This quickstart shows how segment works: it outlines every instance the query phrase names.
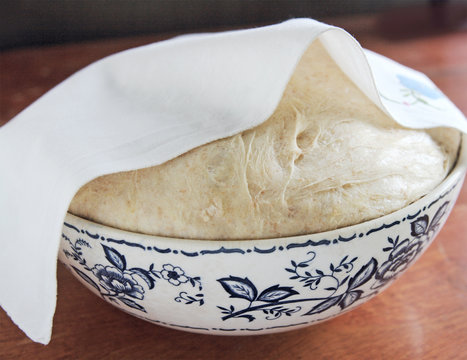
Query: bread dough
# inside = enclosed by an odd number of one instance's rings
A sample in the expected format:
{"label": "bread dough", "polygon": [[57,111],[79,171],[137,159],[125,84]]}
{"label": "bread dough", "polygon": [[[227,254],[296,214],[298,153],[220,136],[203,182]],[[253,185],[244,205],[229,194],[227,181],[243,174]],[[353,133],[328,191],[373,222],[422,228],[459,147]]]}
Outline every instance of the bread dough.
{"label": "bread dough", "polygon": [[320,232],[358,223],[390,213],[403,207],[423,196],[443,180],[453,164],[460,138],[458,131],[443,129],[427,131],[407,129],[397,124],[372,103],[341,71],[329,56],[319,41],[315,41],[305,53],[295,71],[274,114],[261,125],[239,134],[204,145],[161,165],[140,170],[113,174],[100,177],[87,184],[78,191],[69,208],[71,213],[103,224],[130,231],[172,237],[203,239],[246,239],[279,237]]}

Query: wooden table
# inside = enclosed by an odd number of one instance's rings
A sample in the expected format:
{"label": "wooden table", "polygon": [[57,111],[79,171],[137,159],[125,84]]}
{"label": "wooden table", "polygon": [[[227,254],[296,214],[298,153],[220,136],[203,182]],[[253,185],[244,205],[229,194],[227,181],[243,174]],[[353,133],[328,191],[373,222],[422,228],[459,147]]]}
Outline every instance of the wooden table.
{"label": "wooden table", "polygon": [[[58,265],[58,302],[51,343],[46,347],[32,342],[13,324],[4,312],[0,309],[0,359],[260,359],[456,359],[467,358],[467,186],[464,185],[460,198],[447,223],[432,246],[408,272],[385,292],[356,310],[324,323],[300,330],[264,336],[224,337],[193,334],[172,330],[141,321],[110,306],[82,287],[62,265]],[[0,55],[0,125],[6,122],[46,91],[85,65],[114,52],[161,39],[161,35],[7,51]],[[362,45],[424,72],[429,75],[463,112],[467,114],[467,32],[454,31],[402,39],[390,38],[374,30],[375,18],[364,17],[359,20],[347,19],[341,21],[360,39]]]}

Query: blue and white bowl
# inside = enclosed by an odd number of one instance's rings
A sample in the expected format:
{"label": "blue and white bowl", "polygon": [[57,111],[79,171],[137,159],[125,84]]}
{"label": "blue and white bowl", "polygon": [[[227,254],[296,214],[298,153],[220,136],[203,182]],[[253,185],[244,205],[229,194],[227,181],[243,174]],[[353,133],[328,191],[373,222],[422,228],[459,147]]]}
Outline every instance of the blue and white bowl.
{"label": "blue and white bowl", "polygon": [[467,168],[466,138],[464,135],[458,162],[449,176],[429,194],[399,211],[364,223],[318,234],[262,240],[221,241],[188,240],[145,235],[128,232],[102,225],[68,214],[64,225],[59,258],[82,283],[103,299],[122,310],[140,318],[160,325],[199,333],[240,335],[270,333],[294,329],[323,321],[352,309],[368,300],[383,290],[404,272],[429,246],[445,222],[459,194]]}

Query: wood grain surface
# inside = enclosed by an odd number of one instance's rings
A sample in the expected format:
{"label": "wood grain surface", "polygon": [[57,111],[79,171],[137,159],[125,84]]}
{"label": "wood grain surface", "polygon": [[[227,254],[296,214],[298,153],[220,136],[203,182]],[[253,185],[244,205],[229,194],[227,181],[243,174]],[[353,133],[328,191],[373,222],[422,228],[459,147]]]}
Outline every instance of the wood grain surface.
{"label": "wood grain surface", "polygon": [[[417,263],[385,292],[357,309],[327,322],[299,330],[270,335],[237,337],[192,334],[160,327],[135,318],[107,304],[87,290],[59,263],[58,270],[58,300],[52,339],[48,346],[33,343],[11,321],[4,311],[0,309],[0,359],[467,359],[467,186],[464,185],[459,200],[445,226],[435,241]],[[0,56],[0,125],[5,123],[52,87],[86,65],[111,53],[162,39],[163,35],[141,37],[37,48],[28,48],[4,52]],[[410,38],[396,39],[385,36],[383,31],[375,31],[375,19],[363,17],[358,20],[341,19],[336,23],[351,28],[363,46],[424,72],[442,89],[463,112],[467,113],[467,33],[459,30],[442,31]]]}

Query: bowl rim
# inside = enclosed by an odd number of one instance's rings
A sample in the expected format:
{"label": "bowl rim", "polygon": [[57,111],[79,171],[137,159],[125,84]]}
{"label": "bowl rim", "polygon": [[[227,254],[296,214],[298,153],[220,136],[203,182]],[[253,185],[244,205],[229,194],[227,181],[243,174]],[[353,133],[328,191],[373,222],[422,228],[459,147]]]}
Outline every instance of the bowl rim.
{"label": "bowl rim", "polygon": [[273,238],[251,239],[215,239],[211,240],[207,239],[192,239],[152,235],[129,231],[98,223],[75,215],[69,212],[66,213],[65,222],[69,219],[89,224],[94,227],[101,229],[106,233],[118,234],[120,238],[137,238],[139,243],[144,246],[150,247],[158,243],[185,245],[191,248],[200,248],[217,249],[220,247],[233,247],[245,249],[257,246],[285,246],[289,243],[293,242],[302,241],[312,238],[332,239],[343,234],[360,233],[363,228],[378,228],[377,224],[388,224],[392,223],[391,218],[396,218],[403,217],[408,213],[410,214],[415,213],[426,204],[432,202],[434,197],[443,197],[461,182],[467,170],[467,135],[462,133],[457,158],[453,168],[443,181],[434,188],[427,194],[406,206],[391,213],[369,220],[360,223],[322,232]]}

